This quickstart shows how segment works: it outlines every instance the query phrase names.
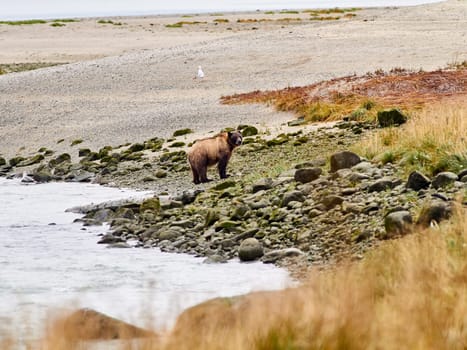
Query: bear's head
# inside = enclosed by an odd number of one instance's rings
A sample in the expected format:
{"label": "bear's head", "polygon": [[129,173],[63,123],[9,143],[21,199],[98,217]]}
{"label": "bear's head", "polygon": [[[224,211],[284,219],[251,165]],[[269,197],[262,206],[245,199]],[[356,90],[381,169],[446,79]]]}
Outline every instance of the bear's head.
{"label": "bear's head", "polygon": [[237,147],[241,145],[242,143],[243,138],[241,132],[239,131],[230,131],[232,132],[228,132],[228,140],[230,144],[234,147]]}

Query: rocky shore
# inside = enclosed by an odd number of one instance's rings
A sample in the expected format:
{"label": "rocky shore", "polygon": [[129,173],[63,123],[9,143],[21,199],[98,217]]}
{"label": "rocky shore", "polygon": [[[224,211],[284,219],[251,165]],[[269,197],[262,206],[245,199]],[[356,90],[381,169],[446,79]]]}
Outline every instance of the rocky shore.
{"label": "rocky shore", "polygon": [[98,243],[107,244],[111,247],[159,248],[163,252],[185,253],[206,257],[206,263],[219,263],[238,257],[243,261],[259,260],[288,266],[299,277],[310,266],[327,266],[346,259],[360,259],[366,251],[383,241],[410,233],[414,225],[431,226],[450,216],[452,203],[467,187],[467,170],[458,174],[443,172],[430,179],[417,171],[407,175],[395,164],[375,164],[348,150],[355,141],[385,124],[350,121],[343,121],[315,129],[296,127],[293,133],[275,135],[259,134],[256,127],[244,125],[239,127],[245,133],[245,144],[235,152],[228,170],[232,176],[226,180],[218,181],[217,174],[210,174],[216,181],[203,185],[193,186],[186,158],[185,145],[182,140],[190,130],[181,131],[169,141],[156,138],[114,149],[105,147],[97,151],[82,149],[78,150],[80,161],[75,164],[69,154],[54,155],[52,151],[45,149],[28,159],[1,160],[0,173],[11,177],[22,173],[22,181],[42,182],[56,180],[79,182],[93,182],[154,190],[155,196],[144,200],[127,202],[112,202],[70,209],[85,214],[81,221],[86,225],[100,225],[104,222],[110,222],[111,231],[100,238]]}

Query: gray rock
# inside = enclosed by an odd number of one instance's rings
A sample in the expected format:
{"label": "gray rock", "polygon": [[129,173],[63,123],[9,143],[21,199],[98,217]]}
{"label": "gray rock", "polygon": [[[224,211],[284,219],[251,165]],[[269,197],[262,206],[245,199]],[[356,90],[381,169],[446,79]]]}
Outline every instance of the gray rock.
{"label": "gray rock", "polygon": [[371,174],[376,170],[374,165],[372,163],[365,161],[363,161],[359,163],[351,168],[353,171],[366,174]]}
{"label": "gray rock", "polygon": [[432,182],[432,186],[437,189],[443,187],[445,187],[454,183],[458,178],[458,177],[455,173],[449,172],[440,172],[442,173],[437,174],[433,180]]}
{"label": "gray rock", "polygon": [[110,244],[114,243],[123,242],[123,240],[119,237],[117,237],[110,233],[107,233],[96,243],[101,244]]}
{"label": "gray rock", "polygon": [[418,224],[422,226],[427,227],[434,221],[438,223],[445,219],[447,219],[451,216],[452,212],[451,206],[447,203],[439,200],[436,200],[431,202],[423,208],[417,221],[417,225]]}
{"label": "gray rock", "polygon": [[462,182],[467,182],[467,169],[466,169],[459,172],[458,177],[458,179]]}
{"label": "gray rock", "polygon": [[181,195],[175,197],[174,200],[178,201],[185,205],[193,203],[198,195],[203,192],[204,192],[204,190],[198,189],[193,189],[184,191],[183,192]]}
{"label": "gray rock", "polygon": [[400,125],[406,123],[407,119],[407,117],[397,109],[391,109],[389,110],[379,111],[377,115],[378,122],[379,126],[384,127],[395,126]]}
{"label": "gray rock", "polygon": [[361,162],[361,161],[360,157],[356,154],[352,152],[347,151],[343,151],[341,152],[335,153],[331,156],[330,161],[331,167],[330,171],[335,172],[340,169],[350,168],[356,165]]}
{"label": "gray rock", "polygon": [[252,185],[252,192],[255,193],[263,190],[267,190],[272,188],[273,186],[273,180],[270,178],[263,178],[259,180]]}
{"label": "gray rock", "polygon": [[159,240],[164,241],[174,241],[181,236],[182,232],[181,234],[180,230],[173,228],[170,228],[162,230],[158,233],[158,236]]}
{"label": "gray rock", "polygon": [[396,236],[403,235],[411,232],[413,219],[409,211],[397,211],[391,213],[386,216],[384,220],[384,224],[386,232],[386,238],[392,238]]}
{"label": "gray rock", "polygon": [[243,240],[238,249],[238,254],[241,261],[253,261],[258,259],[263,256],[264,253],[263,248],[261,244],[257,239],[253,238],[248,238],[244,240]]}
{"label": "gray rock", "polygon": [[284,207],[288,205],[291,201],[301,202],[305,201],[306,197],[304,195],[301,191],[291,191],[293,192],[289,192],[285,193],[282,199],[281,203],[281,207]]}
{"label": "gray rock", "polygon": [[329,210],[342,203],[343,203],[344,199],[345,198],[335,195],[329,195],[322,198],[321,202],[327,210]]}
{"label": "gray rock", "polygon": [[371,192],[381,192],[393,188],[393,182],[391,179],[387,178],[383,178],[375,182],[369,186],[368,191]]}
{"label": "gray rock", "polygon": [[406,187],[415,191],[419,191],[419,190],[428,188],[429,187],[431,182],[430,179],[418,171],[413,171],[409,176],[406,185]]}
{"label": "gray rock", "polygon": [[266,253],[261,259],[264,263],[273,263],[277,262],[277,261],[285,258],[296,257],[304,255],[304,254],[300,249],[296,248],[286,248],[284,249],[273,250],[271,251]]}
{"label": "gray rock", "polygon": [[316,180],[322,173],[322,169],[318,167],[314,167],[316,168],[301,168],[295,171],[294,177],[295,181],[303,183],[307,183]]}

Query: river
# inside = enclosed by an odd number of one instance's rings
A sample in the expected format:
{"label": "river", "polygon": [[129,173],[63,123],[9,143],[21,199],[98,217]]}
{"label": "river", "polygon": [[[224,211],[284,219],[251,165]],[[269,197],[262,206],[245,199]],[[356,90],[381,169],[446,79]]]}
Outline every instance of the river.
{"label": "river", "polygon": [[128,248],[111,248],[95,243],[108,227],[85,227],[73,221],[80,215],[64,212],[68,207],[131,197],[148,196],[148,193],[104,187],[90,184],[64,183],[52,183],[36,185],[25,185],[16,180],[0,179],[0,301],[0,340],[2,333],[13,334],[18,337],[40,336],[44,320],[60,310],[87,307],[141,326],[146,326],[148,318],[153,319],[154,328],[170,327],[179,313],[188,307],[213,297],[238,295],[258,290],[271,290],[283,288],[292,283],[287,272],[271,265],[234,261],[224,264],[205,264],[202,258],[196,258],[188,255],[163,253],[156,249]]}
{"label": "river", "polygon": [[184,13],[194,13],[243,11],[291,9],[351,7],[407,6],[438,2],[438,0],[289,0],[257,0],[253,1],[241,0],[199,0],[195,2],[191,0],[154,1],[142,0],[49,0],[21,0],[9,1],[5,0],[1,7],[0,14],[0,20],[12,20],[48,18],[112,16],[150,15]]}

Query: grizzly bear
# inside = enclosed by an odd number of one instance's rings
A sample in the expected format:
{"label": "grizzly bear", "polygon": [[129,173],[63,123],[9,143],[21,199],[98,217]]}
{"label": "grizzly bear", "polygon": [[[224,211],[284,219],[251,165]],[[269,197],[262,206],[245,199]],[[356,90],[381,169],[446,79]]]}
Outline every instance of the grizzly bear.
{"label": "grizzly bear", "polygon": [[193,182],[196,184],[212,181],[207,178],[207,168],[216,164],[217,163],[220,178],[222,179],[227,178],[226,169],[233,150],[237,147],[241,145],[243,137],[239,131],[233,131],[231,132],[223,132],[212,137],[198,140],[194,143],[188,153],[188,159],[193,175]]}

